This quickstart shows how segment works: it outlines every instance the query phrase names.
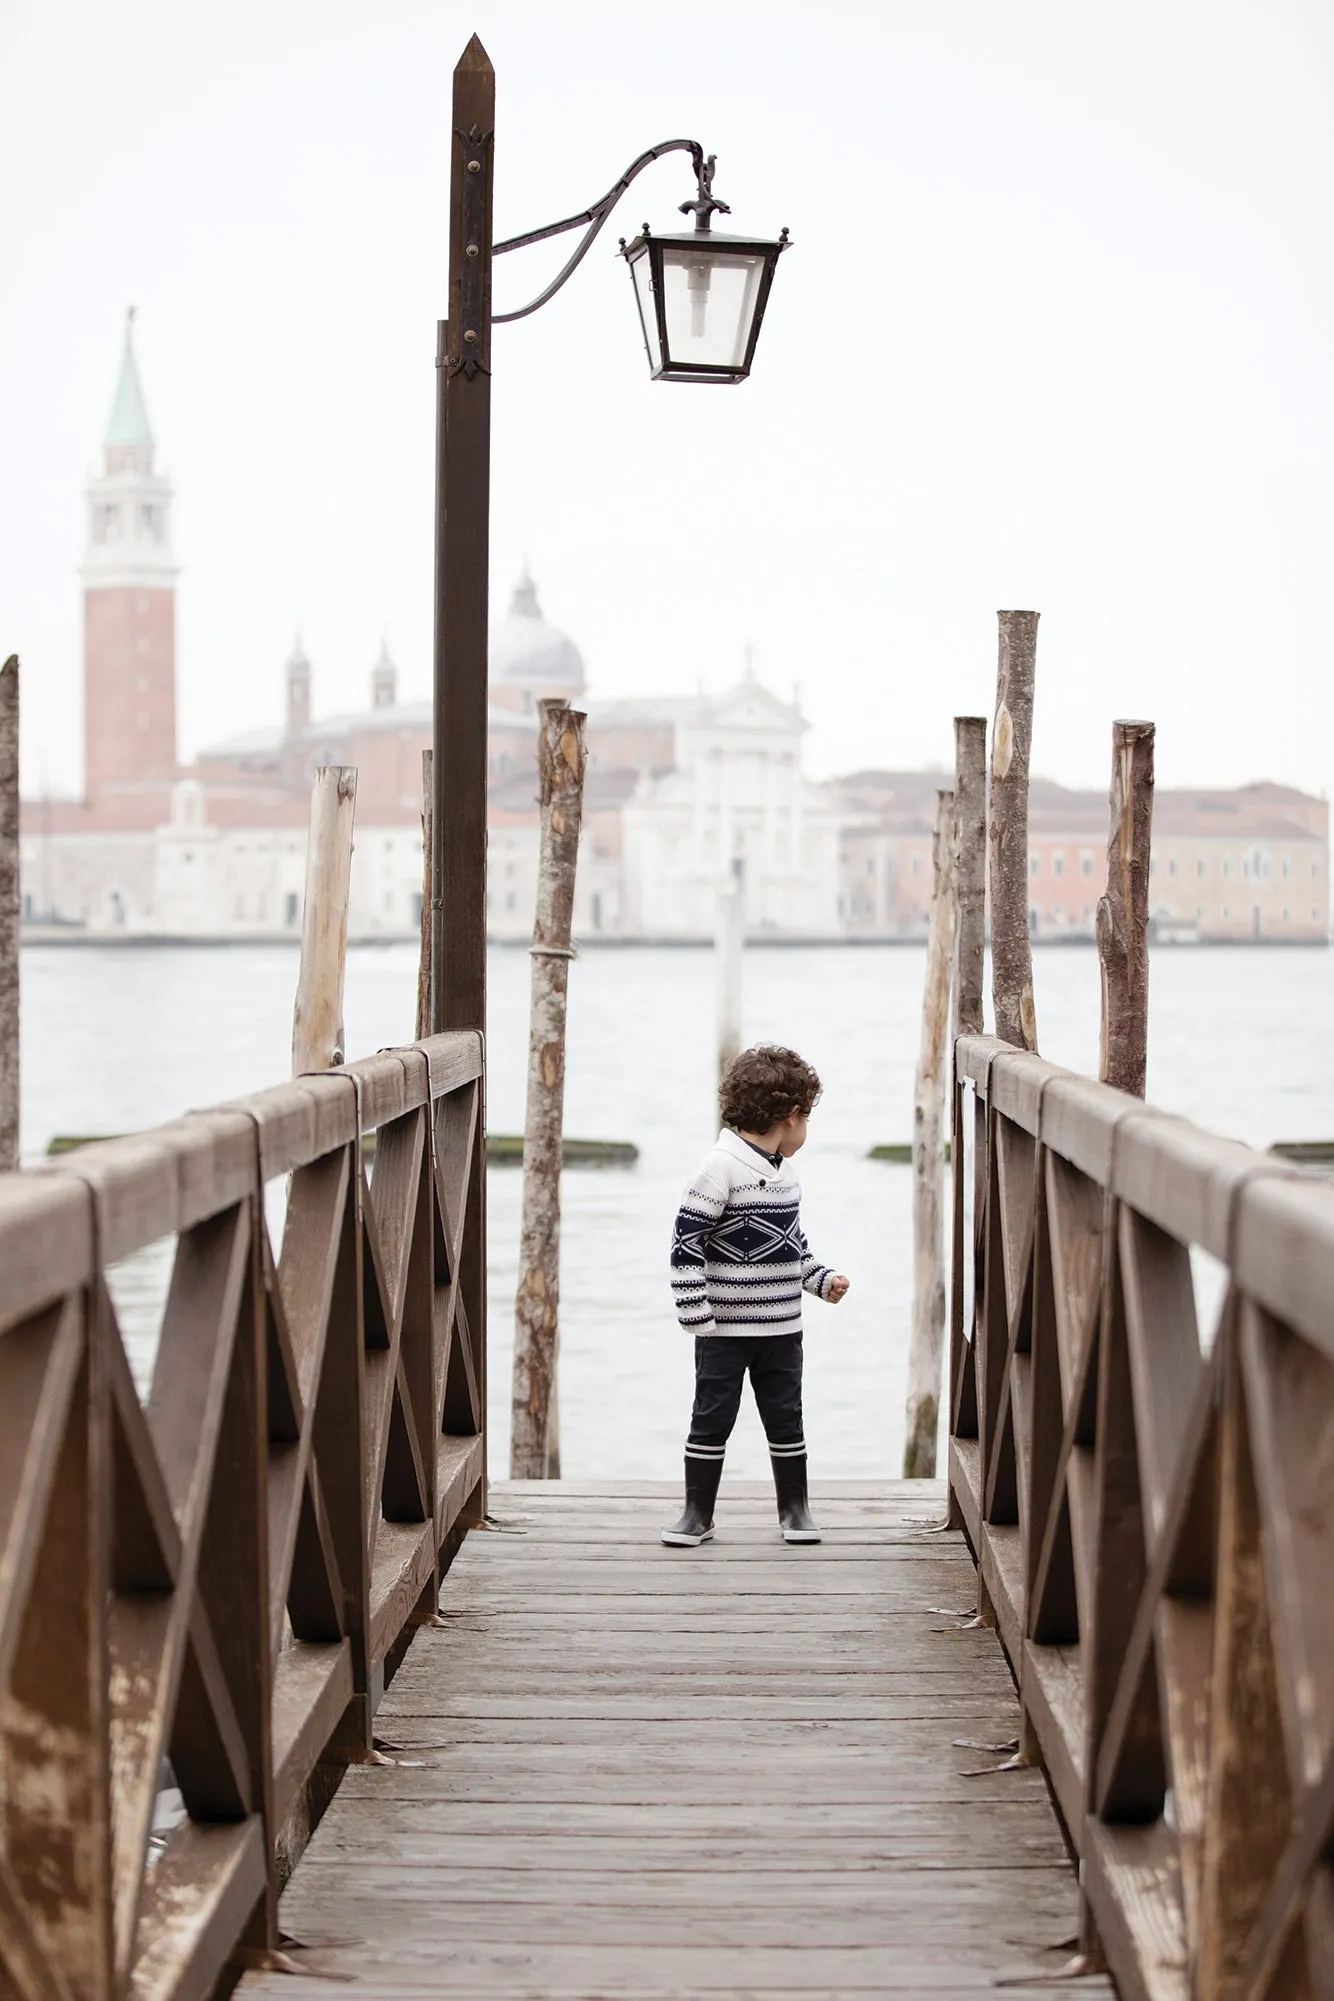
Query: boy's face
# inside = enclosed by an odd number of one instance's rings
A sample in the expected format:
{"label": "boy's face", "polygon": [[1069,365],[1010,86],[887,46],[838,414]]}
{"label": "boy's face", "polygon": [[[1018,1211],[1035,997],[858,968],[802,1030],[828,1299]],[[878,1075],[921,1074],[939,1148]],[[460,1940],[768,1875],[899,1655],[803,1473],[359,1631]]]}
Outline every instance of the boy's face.
{"label": "boy's face", "polygon": [[805,1145],[808,1133],[809,1113],[795,1109],[776,1129],[779,1136],[774,1150],[781,1152],[784,1157],[791,1157]]}

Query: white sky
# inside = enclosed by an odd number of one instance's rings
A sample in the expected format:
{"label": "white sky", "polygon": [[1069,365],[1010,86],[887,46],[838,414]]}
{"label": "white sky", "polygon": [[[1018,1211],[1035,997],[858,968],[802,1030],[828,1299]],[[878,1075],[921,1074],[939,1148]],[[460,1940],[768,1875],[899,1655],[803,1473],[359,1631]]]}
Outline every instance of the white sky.
{"label": "white sky", "polygon": [[[792,231],[749,384],[733,391],[650,384],[616,235],[670,222],[693,188],[684,158],[651,168],[559,300],[495,338],[492,585],[497,610],[527,556],[549,615],[578,641],[599,693],[726,685],[751,641],[762,678],[804,691],[816,770],[949,760],[952,713],[992,709],[997,605],[1041,609],[1034,765],[1072,782],[1105,783],[1113,715],[1157,720],[1159,782],[1334,781],[1334,16],[1326,0],[839,0],[747,0],[706,11],[578,0],[432,0],[0,0],[0,453],[0,650],[23,653],[27,782],[79,782],[81,482],[96,459],[115,380],[125,304],[138,305],[137,347],[160,455],[177,485],[182,749],[279,717],[282,666],[298,624],[315,668],[317,710],[361,702],[384,633],[408,695],[429,689],[435,325],[444,301],[450,70],[475,27],[498,67],[497,235],[584,207],[649,143],[684,134],[715,150],[734,228]],[[563,255],[560,244],[500,262],[497,309],[530,297]]]}

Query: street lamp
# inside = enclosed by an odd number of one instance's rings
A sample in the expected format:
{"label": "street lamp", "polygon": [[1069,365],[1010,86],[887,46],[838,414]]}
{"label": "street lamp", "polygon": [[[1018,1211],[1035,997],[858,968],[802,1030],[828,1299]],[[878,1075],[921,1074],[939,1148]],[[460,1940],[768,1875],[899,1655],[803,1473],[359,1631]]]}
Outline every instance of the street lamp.
{"label": "street lamp", "polygon": [[[694,139],[671,139],[643,151],[599,201],[577,215],[493,244],[491,227],[495,81],[489,57],[474,35],[454,72],[448,320],[439,323],[437,465],[434,782],[431,954],[432,1031],[483,1026],[485,1014],[485,870],[491,329],[533,314],[557,294],[581,263],[624,194],[649,165],[673,152],[690,154],[696,181],[696,198],[680,207],[695,220],[690,233],[656,235],[648,227],[621,249],[630,269],[653,380],[739,383],[750,370],[778,259],[789,243],[786,229],[775,239],[714,233],[711,218],[731,211],[713,192],[715,162]],[[517,310],[492,314],[492,259],[583,227],[584,234],[561,270],[536,297]]]}
{"label": "street lamp", "polygon": [[621,251],[631,270],[653,380],[736,383],[748,376],[779,254],[789,246],[786,228],[775,241],[713,233],[711,214],[731,210],[711,193],[716,159],[694,148],[699,193],[695,202],[682,204],[681,213],[695,213],[695,230],[689,235],[654,235],[646,222],[639,236],[629,245],[621,238]]}
{"label": "street lamp", "polygon": [[[695,229],[690,235],[654,237],[648,229],[623,250],[630,267],[654,380],[730,382],[748,375],[777,260],[788,241],[725,237],[711,232],[711,216],[728,210],[712,193],[714,162],[695,140],[671,139],[642,153],[600,201],[573,217],[492,245],[495,78],[489,56],[474,35],[453,77],[448,318],[438,326],[430,992],[430,1031],[484,1030],[486,1017],[486,908],[491,326],[527,317],[554,296],[578,267],[626,190],[651,163],[672,152],[689,152],[696,174]],[[480,1119],[474,1134],[462,1229],[450,1218],[459,1248],[457,1337],[466,1345],[466,1393],[453,1370],[446,1391],[446,1429],[467,1430],[480,1420],[486,1398],[484,1146]],[[562,269],[537,297],[516,311],[492,315],[492,258],[582,227],[586,232]],[[471,1523],[485,1514],[485,1476],[463,1519]],[[450,1117],[471,1118],[464,1100],[456,1097]]]}
{"label": "street lamp", "polygon": [[748,375],[779,254],[790,244],[786,228],[774,240],[716,234],[710,225],[714,213],[730,214],[730,206],[712,194],[716,159],[693,140],[671,140],[644,151],[600,201],[576,216],[494,245],[493,255],[502,255],[587,225],[586,235],[555,279],[528,306],[492,317],[495,325],[528,316],[556,294],[576,269],[623,195],[646,167],[673,151],[691,154],[697,185],[696,199],[680,205],[680,212],[696,217],[690,234],[654,235],[646,222],[634,242],[619,241],[633,278],[640,321],[653,380],[739,382]]}
{"label": "street lamp", "polygon": [[789,245],[786,229],[776,238],[715,235],[711,218],[733,214],[714,192],[714,153],[704,159],[704,149],[695,138],[671,138],[639,155],[600,200],[578,214],[497,243],[491,256],[500,256],[589,224],[577,250],[544,291],[514,312],[495,312],[493,326],[524,318],[548,302],[582,262],[622,195],[646,168],[669,152],[688,152],[694,163],[696,197],[679,205],[683,216],[694,216],[694,230],[687,236],[655,236],[647,222],[631,244],[620,238],[620,252],[629,265],[653,382],[744,382],[748,376],[778,259]]}

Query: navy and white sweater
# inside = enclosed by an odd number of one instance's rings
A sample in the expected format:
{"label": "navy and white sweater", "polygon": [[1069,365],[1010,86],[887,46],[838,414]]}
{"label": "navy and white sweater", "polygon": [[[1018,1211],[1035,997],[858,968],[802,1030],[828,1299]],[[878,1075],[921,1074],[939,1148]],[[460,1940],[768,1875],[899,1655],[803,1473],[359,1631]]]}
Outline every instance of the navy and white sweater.
{"label": "navy and white sweater", "polygon": [[802,1290],[827,1298],[834,1272],[811,1256],[800,1220],[800,1186],[789,1160],[775,1160],[726,1128],[688,1186],[676,1219],[671,1255],[671,1281],[677,1317],[684,1331],[696,1336],[768,1337],[802,1332]]}

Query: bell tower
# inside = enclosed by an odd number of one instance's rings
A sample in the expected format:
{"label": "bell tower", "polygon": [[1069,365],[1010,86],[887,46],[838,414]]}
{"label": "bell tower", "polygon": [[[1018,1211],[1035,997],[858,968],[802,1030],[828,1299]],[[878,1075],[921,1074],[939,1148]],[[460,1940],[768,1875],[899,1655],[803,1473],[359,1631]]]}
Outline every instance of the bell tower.
{"label": "bell tower", "polygon": [[133,350],[133,309],[129,310],[120,372],[103,446],[103,468],[88,483],[84,565],[85,795],[90,799],[144,779],[174,777],[177,759],[175,688],[175,582],[178,571],[170,546],[170,486],[155,469],[155,448]]}

